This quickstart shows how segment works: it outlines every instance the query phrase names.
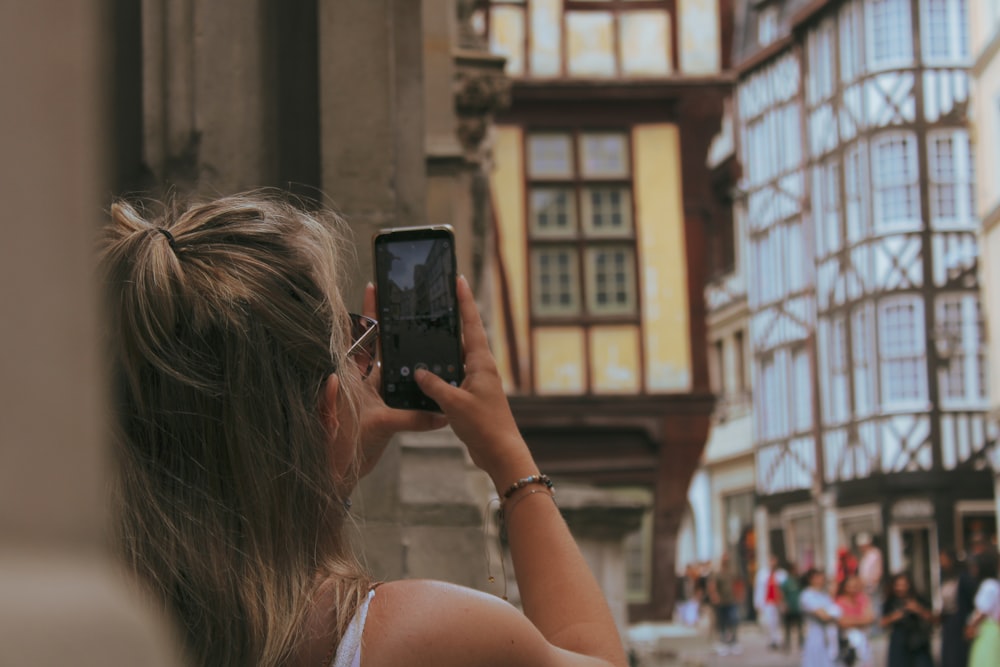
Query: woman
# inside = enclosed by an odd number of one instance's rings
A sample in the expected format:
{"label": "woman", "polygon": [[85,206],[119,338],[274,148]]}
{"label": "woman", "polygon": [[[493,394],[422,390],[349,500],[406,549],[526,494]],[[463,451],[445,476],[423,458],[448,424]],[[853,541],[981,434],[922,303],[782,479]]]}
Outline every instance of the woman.
{"label": "woman", "polygon": [[837,623],[842,613],[827,591],[825,574],[814,568],[810,568],[802,578],[803,589],[799,598],[799,607],[804,618],[806,627],[802,658],[802,667],[834,667],[839,651]]}
{"label": "woman", "polygon": [[887,598],[885,602],[880,623],[882,628],[891,628],[888,652],[888,667],[933,667],[933,660],[931,654],[931,623],[933,616],[926,602],[919,598],[914,591],[911,578],[908,573],[898,573],[892,577]]}
{"label": "woman", "polygon": [[[379,400],[373,360],[374,322],[347,313],[339,290],[345,267],[341,257],[348,248],[343,224],[329,215],[308,213],[271,196],[241,195],[170,211],[150,221],[126,203],[114,204],[102,262],[107,277],[117,415],[117,529],[123,555],[140,582],[177,622],[191,665],[358,665],[384,667],[406,664],[451,666],[501,664],[624,667],[626,659],[610,612],[513,420],[469,285],[457,282],[466,358],[466,380],[456,388],[424,370],[414,379],[439,404],[456,435],[465,442],[473,461],[490,475],[500,495],[525,614],[494,596],[439,582],[410,580],[374,585],[343,537],[350,496],[360,478],[376,464],[389,438],[400,429],[432,429],[445,423],[441,416],[391,410]],[[373,316],[374,292],[365,292],[365,313]]]}
{"label": "woman", "polygon": [[791,647],[791,638],[793,630],[797,633],[798,649],[802,649],[804,644],[803,635],[802,617],[800,607],[801,584],[796,565],[790,562],[785,565],[787,575],[781,586],[783,627],[784,625],[784,640],[783,649],[787,652]]}
{"label": "woman", "polygon": [[963,635],[966,619],[959,611],[959,594],[963,571],[953,549],[943,549],[939,556],[941,571],[941,597],[942,605],[940,614],[941,634],[941,667],[966,667],[968,660],[968,645]]}
{"label": "woman", "polygon": [[976,566],[980,583],[974,599],[975,610],[969,622],[968,635],[973,638],[969,654],[968,667],[995,667],[1000,664],[1000,584],[997,580],[997,557],[995,552],[989,551],[976,556]]}
{"label": "woman", "polygon": [[871,602],[865,593],[860,579],[857,574],[850,574],[842,583],[836,599],[837,604],[841,611],[841,616],[839,624],[846,642],[853,650],[856,660],[854,664],[858,667],[869,667],[872,657],[870,644],[868,640],[868,632],[872,625],[875,617]]}

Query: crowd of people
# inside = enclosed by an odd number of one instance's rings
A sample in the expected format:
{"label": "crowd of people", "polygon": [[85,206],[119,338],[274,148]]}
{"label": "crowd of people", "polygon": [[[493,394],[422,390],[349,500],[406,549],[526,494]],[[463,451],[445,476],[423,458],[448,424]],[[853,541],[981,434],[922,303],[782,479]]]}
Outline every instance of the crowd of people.
{"label": "crowd of people", "polygon": [[680,617],[688,625],[697,625],[704,610],[710,610],[716,651],[720,655],[738,655],[743,652],[737,636],[741,621],[753,619],[761,626],[771,650],[800,650],[803,667],[876,667],[870,638],[885,634],[887,667],[1000,667],[1000,588],[997,550],[979,538],[963,560],[952,549],[940,552],[940,604],[935,607],[917,588],[909,572],[884,573],[882,552],[868,534],[857,536],[857,552],[840,548],[832,576],[812,566],[800,575],[794,563],[784,562],[772,555],[764,566],[757,569],[751,581],[734,570],[729,554],[724,554],[714,569],[709,562],[688,565],[681,590]]}

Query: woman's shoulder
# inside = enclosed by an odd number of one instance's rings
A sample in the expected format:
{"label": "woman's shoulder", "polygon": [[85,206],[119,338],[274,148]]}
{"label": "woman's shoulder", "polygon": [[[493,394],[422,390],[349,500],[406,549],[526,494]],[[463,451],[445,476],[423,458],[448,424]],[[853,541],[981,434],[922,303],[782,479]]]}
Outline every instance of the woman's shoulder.
{"label": "woman's shoulder", "polygon": [[465,587],[433,580],[403,580],[381,584],[369,608],[363,646],[366,667],[378,667],[403,664],[431,664],[441,667],[461,666],[478,667],[512,664],[543,667],[550,665],[601,665],[605,663],[566,653],[550,645],[526,617],[509,603],[493,595]]}

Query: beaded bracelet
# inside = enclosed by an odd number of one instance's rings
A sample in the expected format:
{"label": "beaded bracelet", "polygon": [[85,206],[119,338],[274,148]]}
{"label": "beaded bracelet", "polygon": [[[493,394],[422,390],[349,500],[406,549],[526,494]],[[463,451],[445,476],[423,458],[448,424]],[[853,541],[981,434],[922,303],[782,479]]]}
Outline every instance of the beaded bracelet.
{"label": "beaded bracelet", "polygon": [[521,503],[526,498],[536,494],[543,494],[549,497],[555,502],[554,494],[550,489],[548,493],[541,489],[534,489],[512,500],[508,503],[504,503],[501,507],[500,512],[500,517],[501,521],[509,520],[509,518],[512,514],[515,507]]}
{"label": "beaded bracelet", "polygon": [[506,501],[517,491],[531,484],[541,484],[545,486],[554,494],[553,484],[550,478],[544,474],[538,474],[519,479],[506,490],[503,495],[503,500]]}

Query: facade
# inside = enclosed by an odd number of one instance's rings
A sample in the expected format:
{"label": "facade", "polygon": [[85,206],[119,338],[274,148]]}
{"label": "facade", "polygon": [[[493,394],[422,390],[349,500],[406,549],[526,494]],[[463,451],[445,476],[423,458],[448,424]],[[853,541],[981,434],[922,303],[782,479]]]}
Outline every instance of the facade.
{"label": "facade", "polygon": [[754,416],[759,532],[768,550],[806,567],[817,564],[833,571],[837,548],[854,548],[861,532],[873,535],[885,553],[887,571],[909,569],[924,594],[936,593],[939,548],[965,548],[974,534],[993,524],[993,483],[985,465],[987,393],[984,322],[980,307],[973,162],[968,125],[970,55],[967,0],[857,0],[822,2],[788,1],[745,4],[739,11],[735,58],[739,74],[736,96],[737,133],[748,228],[750,339],[753,360]]}
{"label": "facade", "polygon": [[[970,0],[970,40],[973,59],[973,95],[970,110],[973,118],[975,139],[976,209],[981,220],[980,248],[983,303],[987,320],[995,331],[1000,314],[1000,272],[996,269],[1000,262],[1000,161],[996,158],[1000,147],[1000,38],[1000,6],[991,0]],[[988,341],[990,404],[988,429],[993,450],[993,467],[995,472],[1000,471],[996,447],[1000,432],[1000,367],[1000,340],[995,333]],[[996,497],[1000,503],[1000,493],[995,493]]]}
{"label": "facade", "polygon": [[492,184],[496,248],[492,273],[492,338],[518,422],[543,470],[556,478],[635,492],[651,499],[653,510],[630,541],[628,583],[631,621],[669,617],[673,610],[676,537],[688,505],[685,493],[705,445],[713,399],[709,388],[704,321],[704,226],[729,210],[714,205],[704,157],[722,118],[722,101],[732,86],[727,76],[731,5],[725,0],[498,0],[477,4],[475,15],[494,52],[505,56],[513,85],[511,106],[496,119]]}
{"label": "facade", "polygon": [[754,520],[756,497],[750,356],[749,351],[749,313],[747,295],[746,220],[744,204],[736,189],[739,178],[732,100],[728,98],[722,128],[710,146],[706,163],[712,174],[713,195],[730,212],[706,227],[708,283],[705,289],[710,385],[718,400],[712,417],[709,439],[688,495],[692,508],[690,548],[678,556],[679,569],[692,562],[716,561],[724,553],[728,554],[735,569],[747,581],[752,581],[758,561]]}

